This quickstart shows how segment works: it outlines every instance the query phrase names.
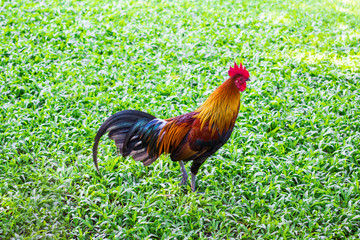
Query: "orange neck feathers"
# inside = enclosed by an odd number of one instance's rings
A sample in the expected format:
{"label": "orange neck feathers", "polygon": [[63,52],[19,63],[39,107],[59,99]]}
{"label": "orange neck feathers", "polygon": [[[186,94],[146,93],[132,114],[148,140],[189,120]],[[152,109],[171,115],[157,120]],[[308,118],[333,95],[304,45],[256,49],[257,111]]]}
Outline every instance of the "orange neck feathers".
{"label": "orange neck feathers", "polygon": [[197,118],[201,121],[201,129],[208,123],[213,135],[217,129],[220,134],[228,130],[234,126],[238,113],[240,105],[240,94],[239,90],[236,86],[232,77],[227,80],[221,85],[213,92],[212,92],[208,98],[195,112],[198,112]]}

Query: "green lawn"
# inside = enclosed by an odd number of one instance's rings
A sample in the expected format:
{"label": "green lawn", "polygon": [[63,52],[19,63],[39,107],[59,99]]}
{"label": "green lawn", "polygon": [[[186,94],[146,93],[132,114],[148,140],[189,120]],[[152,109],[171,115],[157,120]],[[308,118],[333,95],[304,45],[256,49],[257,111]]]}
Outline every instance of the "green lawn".
{"label": "green lawn", "polygon": [[[8,1],[0,1],[0,239],[281,239],[360,239],[360,233],[360,20],[360,3],[356,0],[297,0],[191,1],[174,1],[165,3],[158,1]],[[128,109],[142,110],[161,118],[167,118],[195,110],[217,86],[227,79],[227,70],[235,60],[246,65],[252,79],[242,97],[242,104],[234,131],[229,141],[199,169],[197,185],[204,195],[191,193],[190,186],[180,188],[180,166],[164,156],[147,168],[138,162],[117,156],[115,144],[106,137],[101,140],[99,158],[101,176],[97,174],[92,161],[92,145],[96,132],[105,119],[117,111]]]}

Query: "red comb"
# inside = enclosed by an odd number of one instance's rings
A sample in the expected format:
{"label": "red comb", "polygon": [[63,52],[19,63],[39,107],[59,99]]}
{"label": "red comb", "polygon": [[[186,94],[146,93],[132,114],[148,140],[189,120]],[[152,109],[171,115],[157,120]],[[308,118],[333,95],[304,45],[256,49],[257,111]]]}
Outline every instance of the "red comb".
{"label": "red comb", "polygon": [[228,75],[231,77],[239,74],[240,75],[244,76],[245,78],[249,78],[249,73],[245,68],[245,66],[244,68],[240,62],[240,67],[237,66],[236,62],[234,62],[234,67],[230,67],[230,70],[228,71]]}

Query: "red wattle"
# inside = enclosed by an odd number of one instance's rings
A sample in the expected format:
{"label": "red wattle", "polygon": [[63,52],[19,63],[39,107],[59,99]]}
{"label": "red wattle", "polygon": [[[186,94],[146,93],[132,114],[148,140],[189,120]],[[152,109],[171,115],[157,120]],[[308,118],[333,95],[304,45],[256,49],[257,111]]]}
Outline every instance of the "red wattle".
{"label": "red wattle", "polygon": [[238,87],[239,91],[243,92],[246,88],[246,81],[242,82],[237,82],[236,85]]}

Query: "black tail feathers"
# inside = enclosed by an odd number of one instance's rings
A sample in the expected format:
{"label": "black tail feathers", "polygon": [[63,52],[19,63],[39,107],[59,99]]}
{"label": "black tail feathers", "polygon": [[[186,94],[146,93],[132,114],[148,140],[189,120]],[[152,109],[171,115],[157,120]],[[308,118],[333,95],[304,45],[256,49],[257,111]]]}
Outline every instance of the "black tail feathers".
{"label": "black tail feathers", "polygon": [[123,157],[132,156],[135,161],[142,161],[145,166],[149,165],[158,158],[157,145],[158,136],[161,130],[166,125],[166,121],[157,118],[145,112],[134,110],[123,110],[109,117],[102,125],[96,134],[93,149],[93,161],[98,172],[97,154],[98,145],[101,137],[107,132],[109,132],[108,136],[115,141],[115,143]]}

